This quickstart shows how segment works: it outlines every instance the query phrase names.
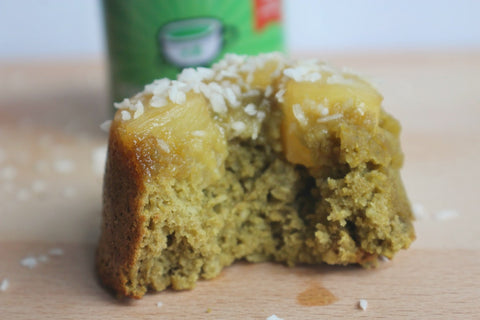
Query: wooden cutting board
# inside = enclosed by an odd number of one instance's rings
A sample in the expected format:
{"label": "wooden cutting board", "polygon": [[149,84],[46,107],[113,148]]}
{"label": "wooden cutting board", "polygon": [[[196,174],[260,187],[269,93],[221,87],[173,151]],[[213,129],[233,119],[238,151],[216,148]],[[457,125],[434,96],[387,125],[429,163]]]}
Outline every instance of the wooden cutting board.
{"label": "wooden cutting board", "polygon": [[[345,65],[369,76],[385,95],[385,108],[400,120],[403,126],[402,141],[406,159],[402,175],[411,200],[422,215],[416,223],[417,239],[411,249],[398,254],[393,261],[381,262],[378,269],[366,270],[352,266],[302,266],[290,268],[277,264],[249,264],[241,261],[224,270],[216,280],[200,282],[195,290],[178,292],[168,291],[148,295],[137,301],[117,301],[99,285],[94,273],[93,258],[99,230],[101,203],[101,163],[107,137],[97,126],[108,118],[104,63],[96,61],[9,63],[0,61],[0,281],[8,279],[8,287],[0,293],[0,319],[132,319],[265,319],[274,314],[283,319],[358,318],[411,318],[428,319],[477,318],[480,312],[480,214],[477,203],[480,193],[480,125],[480,52],[445,52],[368,55],[325,55],[320,57],[339,65]],[[21,260],[34,256],[38,264],[32,268],[21,266]],[[366,312],[358,308],[360,298],[368,301]],[[55,248],[63,249],[63,255],[50,255],[49,251]]]}

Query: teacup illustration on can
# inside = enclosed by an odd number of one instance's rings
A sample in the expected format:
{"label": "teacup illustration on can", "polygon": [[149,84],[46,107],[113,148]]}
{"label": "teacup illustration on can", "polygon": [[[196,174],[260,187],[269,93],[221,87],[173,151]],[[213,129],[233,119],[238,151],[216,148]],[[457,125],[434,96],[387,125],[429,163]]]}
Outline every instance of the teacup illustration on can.
{"label": "teacup illustration on can", "polygon": [[225,41],[225,28],[218,19],[205,17],[200,18],[195,18],[179,20],[167,23],[160,30],[159,35],[159,39],[163,56],[165,60],[171,64],[181,68],[192,66],[209,65],[219,54]]}

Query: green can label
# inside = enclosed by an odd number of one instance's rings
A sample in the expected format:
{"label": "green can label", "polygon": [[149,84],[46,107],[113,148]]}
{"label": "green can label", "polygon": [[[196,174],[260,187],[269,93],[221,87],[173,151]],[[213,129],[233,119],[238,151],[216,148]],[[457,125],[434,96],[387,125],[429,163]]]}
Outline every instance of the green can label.
{"label": "green can label", "polygon": [[283,51],[284,43],[281,19],[281,0],[160,0],[142,1],[120,0],[103,0],[108,45],[110,69],[111,96],[113,101],[119,101],[142,90],[144,86],[155,79],[164,77],[173,78],[185,67],[208,66],[217,61],[226,53],[257,54],[262,52]]}

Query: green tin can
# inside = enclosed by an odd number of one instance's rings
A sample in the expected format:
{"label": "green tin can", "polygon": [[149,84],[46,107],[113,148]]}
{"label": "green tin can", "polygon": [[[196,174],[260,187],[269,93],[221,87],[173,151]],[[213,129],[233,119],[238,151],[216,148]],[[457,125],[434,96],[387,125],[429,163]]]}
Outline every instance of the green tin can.
{"label": "green tin can", "polygon": [[185,67],[208,66],[217,61],[226,53],[251,54],[284,50],[284,42],[280,0],[148,0],[143,1],[125,0],[103,0],[109,59],[111,97],[112,101],[119,101],[142,90],[145,84],[162,77],[175,78],[179,71]]}

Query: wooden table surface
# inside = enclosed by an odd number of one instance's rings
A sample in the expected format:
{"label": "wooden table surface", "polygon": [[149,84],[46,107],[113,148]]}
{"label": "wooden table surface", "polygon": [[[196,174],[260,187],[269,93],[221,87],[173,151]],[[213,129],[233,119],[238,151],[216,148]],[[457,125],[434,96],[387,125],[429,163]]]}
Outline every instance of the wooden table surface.
{"label": "wooden table surface", "polygon": [[[283,319],[360,318],[373,319],[377,318],[426,319],[478,318],[480,313],[480,210],[476,201],[480,198],[480,52],[421,53],[356,55],[330,55],[319,56],[337,65],[347,66],[370,77],[384,95],[386,109],[400,120],[403,126],[402,140],[406,161],[402,174],[411,201],[421,215],[415,223],[417,239],[409,250],[400,252],[394,260],[381,263],[378,269],[366,270],[356,267],[321,266],[288,268],[282,265],[237,263],[226,269],[216,280],[200,282],[195,290],[179,292],[168,291],[148,295],[137,301],[117,301],[98,284],[93,267],[95,244],[99,234],[102,176],[100,171],[107,138],[98,125],[110,117],[107,106],[105,66],[101,61],[27,62],[0,62],[0,290],[0,319],[7,319],[187,319],[265,319],[274,314]],[[20,261],[33,256],[39,264],[32,268],[24,267]],[[358,299],[367,299],[368,307],[365,312],[358,308]],[[53,255],[48,252],[54,248],[63,249],[63,255]]]}

